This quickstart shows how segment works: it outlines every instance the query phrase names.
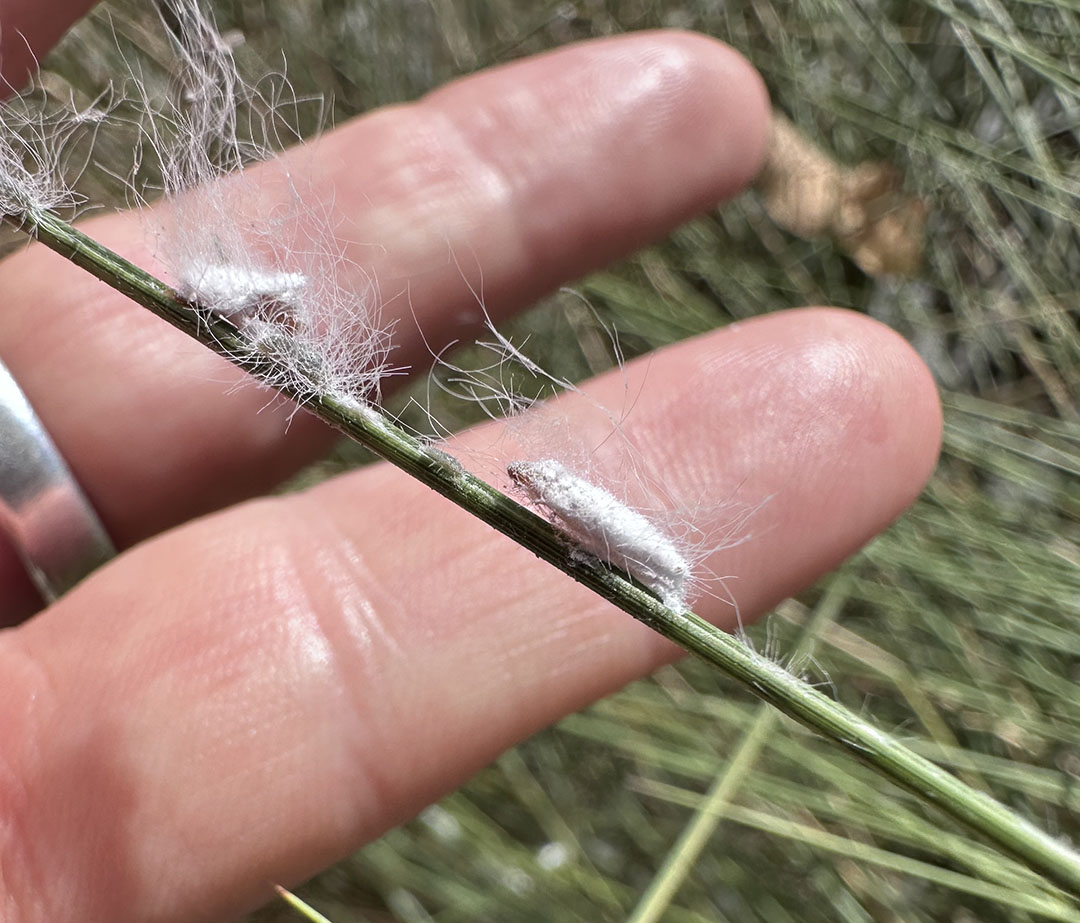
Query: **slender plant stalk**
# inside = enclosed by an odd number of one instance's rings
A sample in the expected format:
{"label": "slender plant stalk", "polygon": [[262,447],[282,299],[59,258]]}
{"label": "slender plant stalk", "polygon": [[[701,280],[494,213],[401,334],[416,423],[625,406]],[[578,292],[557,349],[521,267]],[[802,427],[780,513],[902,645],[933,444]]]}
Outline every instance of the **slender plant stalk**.
{"label": "slender plant stalk", "polygon": [[[694,613],[670,610],[634,580],[603,563],[575,554],[573,543],[550,523],[466,471],[449,456],[406,433],[376,409],[351,399],[318,393],[320,384],[313,380],[302,390],[295,385],[278,390],[366,447],[528,549],[668,639],[726,672],[763,700],[828,739],[989,840],[1073,896],[1080,899],[1080,855],[997,802],[906,747],[865,720]],[[52,213],[36,211],[12,220],[52,249],[262,380],[273,379],[273,371],[235,325],[180,298],[172,288],[93,240]]]}
{"label": "slender plant stalk", "polygon": [[296,895],[279,885],[275,885],[275,890],[281,899],[302,915],[314,923],[333,923],[327,917],[320,913]]}
{"label": "slender plant stalk", "polygon": [[[871,845],[859,839],[830,832],[818,824],[797,822],[798,811],[787,817],[737,804],[729,804],[725,809],[725,819],[735,825],[808,846],[815,851],[853,860],[863,866],[875,866],[889,873],[899,874],[993,902],[1007,908],[1034,914],[1039,918],[1064,923],[1080,923],[1080,912],[1073,901],[1036,889],[1022,890],[990,876],[979,878],[936,864]],[[697,810],[704,796],[659,780],[638,778],[632,783],[635,793],[677,806]],[[1030,920],[1027,915],[1005,919]],[[905,919],[894,915],[883,918],[891,920]]]}
{"label": "slender plant stalk", "polygon": [[[779,717],[776,710],[762,704],[758,714],[729,761],[717,776],[642,896],[625,923],[659,923],[723,819],[727,808],[767,745],[776,728]],[[792,658],[793,662],[801,662],[812,654],[822,625],[836,619],[847,597],[847,580],[834,580],[806,626]]]}

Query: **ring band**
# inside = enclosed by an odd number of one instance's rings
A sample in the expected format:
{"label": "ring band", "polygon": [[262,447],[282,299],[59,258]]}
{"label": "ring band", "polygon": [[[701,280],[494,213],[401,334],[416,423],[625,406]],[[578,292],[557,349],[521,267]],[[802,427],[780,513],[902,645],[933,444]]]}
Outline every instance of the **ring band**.
{"label": "ring band", "polygon": [[0,361],[0,530],[7,532],[30,575],[46,602],[52,602],[116,553],[101,523],[24,394],[5,366]]}

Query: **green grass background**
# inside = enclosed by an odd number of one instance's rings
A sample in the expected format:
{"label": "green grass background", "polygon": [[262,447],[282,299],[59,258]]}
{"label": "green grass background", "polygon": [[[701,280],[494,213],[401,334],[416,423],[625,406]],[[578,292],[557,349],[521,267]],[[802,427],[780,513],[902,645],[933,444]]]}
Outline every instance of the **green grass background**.
{"label": "green grass background", "polygon": [[[930,207],[926,267],[914,281],[870,279],[826,240],[801,241],[773,225],[753,191],[634,258],[577,284],[599,320],[582,311],[579,296],[554,296],[518,322],[518,329],[573,377],[586,378],[611,362],[607,351],[588,348],[598,322],[615,329],[629,356],[752,315],[815,302],[850,307],[886,321],[911,340],[938,376],[947,417],[944,454],[934,479],[911,513],[815,590],[783,606],[753,633],[757,644],[784,660],[801,647],[798,666],[846,702],[1050,831],[1080,839],[1080,472],[1078,280],[1080,276],[1080,7],[1075,0],[592,0],[558,4],[507,0],[222,0],[215,4],[221,27],[243,35],[237,58],[248,77],[280,69],[284,53],[297,95],[327,93],[337,121],[384,103],[409,99],[457,75],[571,41],[660,25],[697,29],[731,42],[763,72],[776,106],[845,163],[878,156],[894,162]],[[725,777],[729,796],[703,854],[691,863],[663,919],[674,921],[1080,921],[1080,911],[1052,898],[1027,874],[901,792],[699,664],[684,663],[626,689],[508,753],[456,794],[319,877],[301,892],[337,923],[348,921],[615,921],[627,918],[716,780]],[[156,80],[165,42],[146,0],[117,0],[99,7],[44,64],[49,92],[89,99],[134,61]],[[121,202],[125,194],[108,165],[131,162],[131,137],[102,131],[80,187],[92,202]],[[316,472],[320,476],[360,458],[345,448]],[[252,920],[296,920],[292,910],[271,905]],[[443,405],[440,417],[467,423],[467,411]],[[318,128],[314,106],[301,108],[305,132]]]}

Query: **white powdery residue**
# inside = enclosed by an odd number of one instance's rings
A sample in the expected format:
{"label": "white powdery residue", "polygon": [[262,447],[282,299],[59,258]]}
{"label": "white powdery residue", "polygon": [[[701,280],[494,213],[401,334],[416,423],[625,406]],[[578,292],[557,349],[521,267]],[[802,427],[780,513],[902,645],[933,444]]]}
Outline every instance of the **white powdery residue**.
{"label": "white powdery residue", "polygon": [[629,507],[607,490],[570,471],[554,458],[536,461],[518,461],[507,465],[507,471],[514,483],[522,487],[533,501],[545,507],[559,520],[582,549],[613,565],[623,569],[655,592],[669,608],[685,611],[692,572],[691,564],[673,541],[642,513]]}

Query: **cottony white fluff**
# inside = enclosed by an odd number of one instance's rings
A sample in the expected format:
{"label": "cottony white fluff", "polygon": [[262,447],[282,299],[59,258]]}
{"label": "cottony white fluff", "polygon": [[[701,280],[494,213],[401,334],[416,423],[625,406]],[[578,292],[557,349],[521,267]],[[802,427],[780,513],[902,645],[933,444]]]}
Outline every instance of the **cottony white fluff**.
{"label": "cottony white fluff", "polygon": [[179,293],[185,298],[197,302],[203,307],[229,317],[235,317],[269,304],[280,309],[284,316],[291,316],[303,309],[303,297],[308,284],[307,276],[298,272],[272,272],[255,269],[246,270],[236,265],[220,264],[201,267],[191,266],[180,281]]}
{"label": "cottony white fluff", "polygon": [[286,107],[297,105],[282,74],[262,79],[258,93],[240,78],[230,46],[196,0],[163,0],[176,53],[173,96],[165,101],[146,99],[148,142],[160,160],[167,204],[157,207],[159,256],[169,268],[180,294],[203,310],[230,318],[252,344],[248,360],[262,361],[269,383],[302,396],[324,395],[376,403],[390,348],[390,331],[379,322],[375,286],[345,255],[326,196],[303,184],[302,153],[289,155],[291,167],[266,162],[245,171],[253,163],[266,160],[298,137],[288,135]]}
{"label": "cottony white fluff", "polygon": [[518,461],[507,465],[507,472],[513,481],[524,489],[533,501],[544,506],[556,517],[582,549],[613,565],[626,571],[655,592],[668,607],[680,611],[685,610],[692,567],[673,541],[641,513],[624,504],[608,491],[575,474],[553,458],[537,461]]}
{"label": "cottony white fluff", "polygon": [[66,105],[48,104],[41,89],[32,87],[0,105],[0,214],[20,219],[35,212],[72,208],[82,201],[72,189],[93,145],[94,136],[106,118],[112,101],[108,92],[85,108],[79,109],[71,98]]}

